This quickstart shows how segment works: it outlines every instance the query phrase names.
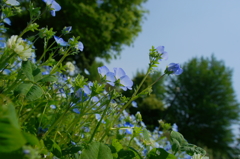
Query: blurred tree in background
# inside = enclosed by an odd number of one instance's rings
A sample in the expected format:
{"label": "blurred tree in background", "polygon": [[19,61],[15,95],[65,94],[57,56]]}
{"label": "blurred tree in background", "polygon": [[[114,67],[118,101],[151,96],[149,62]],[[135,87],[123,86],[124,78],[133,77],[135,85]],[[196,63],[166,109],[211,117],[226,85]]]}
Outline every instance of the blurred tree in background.
{"label": "blurred tree in background", "polygon": [[[83,74],[85,68],[90,72],[92,66],[97,57],[108,61],[119,56],[124,44],[130,46],[141,30],[141,24],[147,11],[143,9],[142,4],[148,0],[133,0],[129,1],[119,0],[56,0],[61,5],[62,9],[56,13],[56,17],[52,17],[48,12],[44,14],[42,20],[37,21],[41,28],[47,25],[49,28],[53,27],[54,31],[58,31],[57,35],[61,35],[61,30],[66,26],[72,26],[72,33],[62,38],[68,40],[72,35],[79,36],[84,45],[84,51],[67,59],[68,60],[75,60],[78,67]],[[12,26],[9,32],[11,34],[16,34],[22,31],[26,27],[29,20],[28,12],[26,11],[19,17],[16,16],[11,18],[12,22]],[[39,40],[34,44],[38,48],[37,53],[37,57],[40,57],[42,53],[41,47],[43,42]],[[41,0],[33,0],[32,3],[42,6],[42,11],[45,9],[45,3]],[[20,0],[22,7],[27,7],[29,4],[29,0]],[[28,34],[23,38],[27,38]]]}
{"label": "blurred tree in background", "polygon": [[[163,87],[163,83],[159,82],[158,84],[153,86],[153,94],[149,97],[136,100],[138,104],[138,108],[130,108],[130,112],[134,114],[137,110],[141,112],[143,120],[149,129],[153,130],[154,128],[159,126],[157,120],[162,119],[169,123],[176,123],[178,126],[178,130],[184,135],[188,142],[199,145],[206,148],[211,158],[222,159],[234,158],[233,154],[239,153],[239,149],[232,148],[229,144],[233,144],[234,136],[230,127],[233,122],[239,120],[239,104],[236,99],[232,84],[232,70],[225,66],[223,62],[218,60],[213,56],[210,58],[194,58],[184,64],[183,67],[184,73],[178,76],[173,76],[167,77],[170,79],[165,88]],[[138,73],[134,79],[135,85],[140,84],[141,79],[143,78],[143,74]],[[151,75],[146,82],[145,89],[147,84],[151,83],[156,76],[161,76],[161,73]]]}
{"label": "blurred tree in background", "polygon": [[232,84],[232,70],[224,65],[223,61],[219,61],[213,56],[210,58],[194,58],[183,65],[184,73],[176,78],[172,77],[168,86],[167,87],[167,98],[166,102],[170,104],[165,114],[165,120],[171,123],[175,123],[179,126],[179,130],[186,138],[189,142],[204,146],[213,150],[213,154],[218,154],[223,157],[229,154],[231,149],[230,145],[233,141],[234,136],[230,128],[231,124],[235,121],[239,119],[239,103],[237,102]]}

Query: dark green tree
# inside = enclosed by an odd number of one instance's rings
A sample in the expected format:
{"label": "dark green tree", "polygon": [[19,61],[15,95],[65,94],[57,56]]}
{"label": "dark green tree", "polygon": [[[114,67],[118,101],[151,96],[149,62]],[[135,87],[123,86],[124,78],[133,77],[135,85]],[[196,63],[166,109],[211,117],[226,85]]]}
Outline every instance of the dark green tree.
{"label": "dark green tree", "polygon": [[219,61],[213,56],[210,58],[194,58],[183,65],[183,74],[171,77],[169,85],[167,87],[167,95],[168,97],[166,101],[169,105],[163,116],[164,120],[171,123],[175,123],[179,126],[179,130],[189,142],[201,146],[205,146],[212,151],[214,158],[222,159],[225,158],[232,158],[230,154],[232,149],[230,145],[233,141],[234,135],[231,130],[230,127],[233,122],[239,119],[239,103],[237,102],[232,84],[232,70],[224,65],[223,61]]}
{"label": "dark green tree", "polygon": [[[56,17],[52,17],[50,13],[46,12],[41,19],[36,22],[42,27],[48,26],[48,28],[54,28],[54,31],[58,31],[57,35],[61,35],[61,30],[66,26],[72,26],[72,34],[62,37],[66,40],[72,36],[80,36],[80,41],[82,41],[84,45],[84,51],[77,55],[70,57],[76,61],[78,66],[83,73],[84,68],[89,70],[97,57],[108,61],[119,56],[124,44],[130,46],[133,41],[141,30],[141,26],[144,16],[147,11],[143,9],[142,4],[148,0],[132,0],[128,1],[120,0],[56,0],[61,5],[62,9],[56,13]],[[22,31],[26,27],[29,20],[29,16],[26,10],[20,17],[12,17],[12,27],[11,34],[15,34]],[[42,53],[41,47],[43,42],[38,40],[36,44],[38,49],[36,53],[38,58]],[[34,0],[33,3],[37,6],[41,6],[43,11],[46,6],[42,0]],[[29,0],[18,0],[21,1],[22,6],[27,8],[29,4]]]}

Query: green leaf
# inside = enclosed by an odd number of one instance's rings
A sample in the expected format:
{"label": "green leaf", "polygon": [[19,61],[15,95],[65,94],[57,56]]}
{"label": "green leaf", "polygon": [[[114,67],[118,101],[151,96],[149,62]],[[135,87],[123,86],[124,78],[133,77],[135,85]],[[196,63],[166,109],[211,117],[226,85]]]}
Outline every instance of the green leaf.
{"label": "green leaf", "polygon": [[130,150],[126,150],[122,149],[118,152],[118,159],[135,159],[137,157],[134,152],[135,151]]}
{"label": "green leaf", "polygon": [[42,79],[43,77],[41,70],[39,68],[35,68],[37,69],[34,69],[33,73],[32,73],[34,77],[34,81],[36,82]]}
{"label": "green leaf", "polygon": [[38,86],[34,84],[29,82],[26,82],[21,84],[14,90],[14,94],[17,95],[25,96],[27,100],[28,100],[32,101],[37,99],[41,97],[43,93],[43,90]]}
{"label": "green leaf", "polygon": [[49,75],[44,75],[42,79],[38,81],[41,82],[52,82],[57,81],[57,78],[53,76]]}
{"label": "green leaf", "polygon": [[94,142],[89,145],[88,146],[87,148],[83,150],[81,154],[80,159],[113,159],[113,158],[110,148],[106,145],[102,143],[98,142]]}
{"label": "green leaf", "polygon": [[60,147],[54,140],[47,138],[48,139],[44,140],[44,143],[48,150],[54,154],[56,156],[60,158],[62,156],[62,152]]}
{"label": "green leaf", "polygon": [[119,143],[117,139],[113,139],[112,142],[112,147],[113,145],[118,153],[122,148],[122,146],[120,142]]}
{"label": "green leaf", "polygon": [[174,153],[178,152],[180,150],[181,146],[178,140],[174,139],[171,139],[172,149]]}
{"label": "green leaf", "polygon": [[40,148],[40,144],[39,141],[37,137],[31,134],[24,132],[22,132],[22,133],[28,144],[32,145],[33,146],[39,146]]}
{"label": "green leaf", "polygon": [[27,61],[23,61],[22,64],[22,69],[24,73],[31,82],[32,80],[33,82],[34,78],[32,74],[33,71],[31,62],[29,60]]}
{"label": "green leaf", "polygon": [[0,153],[5,153],[14,151],[22,147],[26,142],[26,141],[21,132],[20,128],[18,124],[17,115],[16,117],[15,109],[13,105],[10,101],[9,99],[2,95],[0,95]]}
{"label": "green leaf", "polygon": [[189,145],[185,145],[181,147],[181,151],[184,151],[188,154],[192,156],[193,155],[195,154],[193,153],[204,155],[202,156],[206,155],[206,151],[201,148],[197,146],[192,144],[187,144]]}
{"label": "green leaf", "polygon": [[170,138],[170,139],[172,146],[173,153],[174,151],[175,153],[179,151],[182,145],[183,146],[188,144],[186,140],[184,139],[183,135],[178,132],[175,131],[171,131]]}
{"label": "green leaf", "polygon": [[110,148],[113,156],[114,158],[118,158],[118,152],[123,148],[120,142],[119,143],[117,139],[113,139],[112,141],[112,145],[109,145]]}
{"label": "green leaf", "polygon": [[70,148],[69,148],[65,150],[62,151],[62,155],[65,156],[65,155],[77,153],[77,152],[82,150],[82,147],[72,147]]}
{"label": "green leaf", "polygon": [[175,159],[177,158],[173,155],[168,153],[168,152],[161,148],[155,148],[153,149],[147,154],[147,158],[150,159]]}
{"label": "green leaf", "polygon": [[0,95],[0,119],[5,119],[10,122],[10,124],[18,129],[20,129],[20,127],[18,123],[18,119],[16,113],[15,108],[11,101],[6,97],[4,95]]}
{"label": "green leaf", "polygon": [[148,141],[150,141],[149,133],[146,128],[143,128],[143,133],[142,131],[144,139]]}
{"label": "green leaf", "polygon": [[11,123],[5,120],[0,119],[0,152],[10,152],[18,149],[22,147],[26,142],[26,141],[23,136],[20,129],[18,129],[10,124]]}

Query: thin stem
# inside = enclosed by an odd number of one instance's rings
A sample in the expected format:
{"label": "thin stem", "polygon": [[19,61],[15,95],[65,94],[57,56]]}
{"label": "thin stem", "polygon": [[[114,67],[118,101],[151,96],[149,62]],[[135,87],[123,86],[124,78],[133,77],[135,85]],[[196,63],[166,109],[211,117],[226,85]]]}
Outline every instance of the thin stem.
{"label": "thin stem", "polygon": [[113,92],[112,90],[112,93],[111,93],[109,101],[101,117],[101,118],[98,123],[95,129],[94,130],[94,131],[89,141],[89,143],[91,143],[93,139],[93,137],[94,137],[96,132],[102,121],[110,105],[111,99],[112,101]]}

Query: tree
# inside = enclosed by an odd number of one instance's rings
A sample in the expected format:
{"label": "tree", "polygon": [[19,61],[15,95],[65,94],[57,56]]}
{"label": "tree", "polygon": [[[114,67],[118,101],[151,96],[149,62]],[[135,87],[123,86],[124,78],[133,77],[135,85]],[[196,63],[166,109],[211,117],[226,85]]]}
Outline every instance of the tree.
{"label": "tree", "polygon": [[173,77],[170,79],[170,83],[167,87],[167,103],[171,104],[165,112],[164,118],[167,122],[176,123],[179,127],[179,132],[181,132],[190,143],[201,145],[213,150],[216,158],[223,158],[229,155],[231,150],[230,144],[233,140],[233,134],[230,128],[231,123],[239,119],[239,103],[237,102],[232,84],[232,70],[224,65],[223,61],[219,61],[213,56],[210,58],[193,58],[183,66],[184,73],[179,76]]}
{"label": "tree", "polygon": [[[57,35],[61,35],[60,31],[66,26],[72,26],[72,33],[68,36],[64,36],[64,39],[68,39],[73,35],[81,37],[80,41],[82,41],[84,45],[84,51],[77,55],[71,57],[71,60],[75,60],[82,73],[84,73],[84,68],[89,70],[97,57],[104,59],[108,61],[113,58],[115,58],[119,55],[123,45],[130,45],[141,30],[141,23],[147,11],[142,8],[142,4],[148,0],[130,0],[132,1],[115,0],[56,0],[62,7],[61,11],[56,12],[56,17],[52,17],[49,12],[44,14],[42,19],[36,22],[42,27],[44,26],[53,27],[55,31],[58,31]],[[15,34],[23,30],[26,26],[29,20],[29,16],[27,12],[25,12],[19,17],[12,17],[12,27],[11,34]],[[36,44],[38,49],[37,52],[37,58],[43,53],[40,47],[44,43],[39,40]],[[22,7],[29,5],[29,1],[25,0],[20,0]],[[45,3],[41,1],[33,1],[40,6],[45,7]]]}

